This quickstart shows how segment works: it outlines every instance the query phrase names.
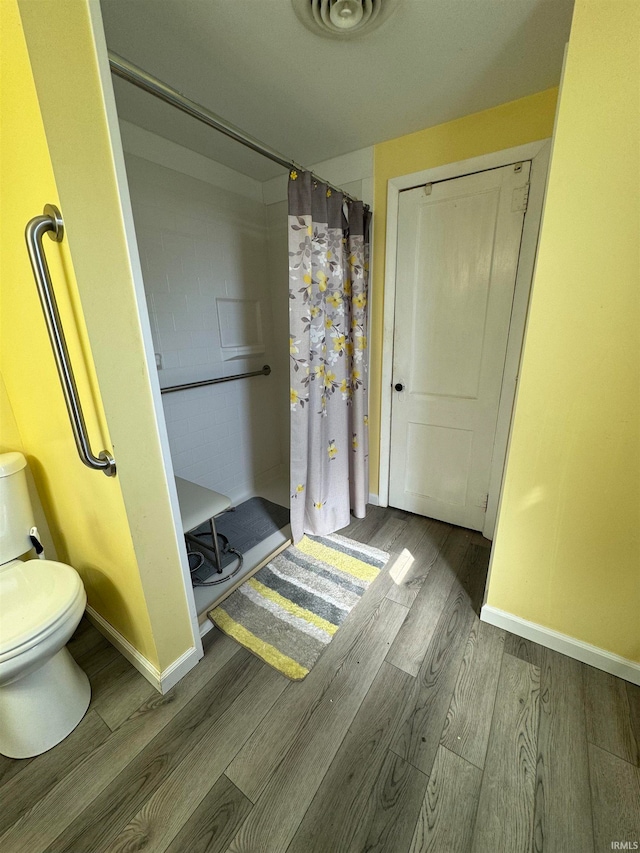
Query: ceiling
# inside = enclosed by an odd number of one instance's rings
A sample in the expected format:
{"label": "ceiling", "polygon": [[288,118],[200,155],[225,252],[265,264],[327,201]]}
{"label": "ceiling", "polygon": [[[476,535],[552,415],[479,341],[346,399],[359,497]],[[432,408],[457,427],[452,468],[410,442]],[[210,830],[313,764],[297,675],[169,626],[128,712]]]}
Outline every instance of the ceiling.
{"label": "ceiling", "polygon": [[[569,37],[573,0],[401,0],[391,17],[373,32],[345,42],[321,37],[304,28],[288,0],[100,0],[108,47],[296,162],[308,165],[540,91],[559,83],[564,46]],[[260,180],[282,173],[283,169],[120,79],[114,78],[119,116]]]}

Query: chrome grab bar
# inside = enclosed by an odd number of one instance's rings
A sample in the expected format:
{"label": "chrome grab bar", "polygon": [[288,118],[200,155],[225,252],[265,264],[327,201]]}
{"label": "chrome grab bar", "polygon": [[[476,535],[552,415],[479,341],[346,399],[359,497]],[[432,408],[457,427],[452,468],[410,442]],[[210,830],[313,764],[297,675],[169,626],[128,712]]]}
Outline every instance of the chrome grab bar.
{"label": "chrome grab bar", "polygon": [[262,369],[254,371],[231,375],[227,376],[177,385],[161,388],[161,394],[169,393],[177,391],[217,384],[229,381],[263,375],[268,376],[271,372],[271,367],[265,364]]}
{"label": "chrome grab bar", "polygon": [[83,413],[71,364],[42,242],[45,232],[56,242],[61,242],[64,235],[64,225],[61,213],[57,207],[47,204],[44,209],[43,215],[35,217],[28,222],[25,232],[27,247],[48,332],[77,449],[82,462],[90,468],[101,470],[108,476],[116,476],[116,464],[112,455],[105,450],[101,451],[97,457],[92,452]]}

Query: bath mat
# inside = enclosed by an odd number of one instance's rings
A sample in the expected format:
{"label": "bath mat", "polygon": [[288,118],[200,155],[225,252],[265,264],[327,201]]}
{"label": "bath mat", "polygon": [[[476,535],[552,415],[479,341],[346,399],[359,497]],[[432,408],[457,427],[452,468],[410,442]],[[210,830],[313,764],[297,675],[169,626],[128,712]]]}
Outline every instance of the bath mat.
{"label": "bath mat", "polygon": [[[225,513],[216,519],[217,532],[227,538],[232,547],[245,554],[253,547],[287,525],[290,519],[289,509],[260,497],[254,497],[240,504],[233,510]],[[202,554],[204,562],[192,575],[192,579],[200,583],[206,581],[216,570],[208,554],[200,550],[190,541],[189,548]],[[223,568],[236,561],[237,557],[231,553],[221,554]],[[207,523],[193,530],[194,534],[210,531]],[[203,540],[206,544],[210,544],[210,536]]]}
{"label": "bath mat", "polygon": [[305,677],[355,605],[390,557],[387,553],[336,534],[326,536],[304,536],[297,546],[291,546],[274,558],[207,615],[215,625],[257,656],[291,679],[300,680]]}

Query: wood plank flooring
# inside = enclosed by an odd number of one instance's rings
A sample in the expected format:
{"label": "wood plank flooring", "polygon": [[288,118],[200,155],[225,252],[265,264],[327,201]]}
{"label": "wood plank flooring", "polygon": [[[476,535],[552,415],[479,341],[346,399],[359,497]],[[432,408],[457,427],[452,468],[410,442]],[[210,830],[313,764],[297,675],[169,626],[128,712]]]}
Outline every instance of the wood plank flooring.
{"label": "wood plank flooring", "polygon": [[7,853],[108,853],[145,850],[149,853],[377,853],[601,853],[625,842],[640,842],[640,688],[478,621],[489,556],[489,543],[477,534],[397,510],[370,507],[366,519],[354,521],[343,534],[389,551],[391,558],[304,682],[291,683],[215,629],[205,639],[205,658],[171,692],[162,697],[84,619],[68,647],[92,680],[92,703],[83,721],[65,741],[44,755],[19,762],[0,756],[0,852]]}

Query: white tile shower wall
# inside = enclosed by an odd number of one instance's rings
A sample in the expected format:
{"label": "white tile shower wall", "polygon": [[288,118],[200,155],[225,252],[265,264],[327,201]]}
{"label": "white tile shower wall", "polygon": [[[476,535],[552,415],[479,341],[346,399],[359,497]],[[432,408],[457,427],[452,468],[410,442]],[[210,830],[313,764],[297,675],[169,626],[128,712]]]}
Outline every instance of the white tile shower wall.
{"label": "white tile shower wall", "polygon": [[[155,350],[161,357],[160,384],[166,386],[259,369],[267,362],[273,367],[273,374],[162,395],[174,470],[180,476],[232,496],[234,500],[249,493],[255,482],[282,468],[284,443],[279,434],[288,418],[288,399],[282,374],[288,338],[280,340],[282,321],[273,324],[265,206],[254,198],[241,195],[125,152],[127,170]],[[259,305],[264,350],[245,358],[223,360],[216,302],[216,298],[256,300]]]}

